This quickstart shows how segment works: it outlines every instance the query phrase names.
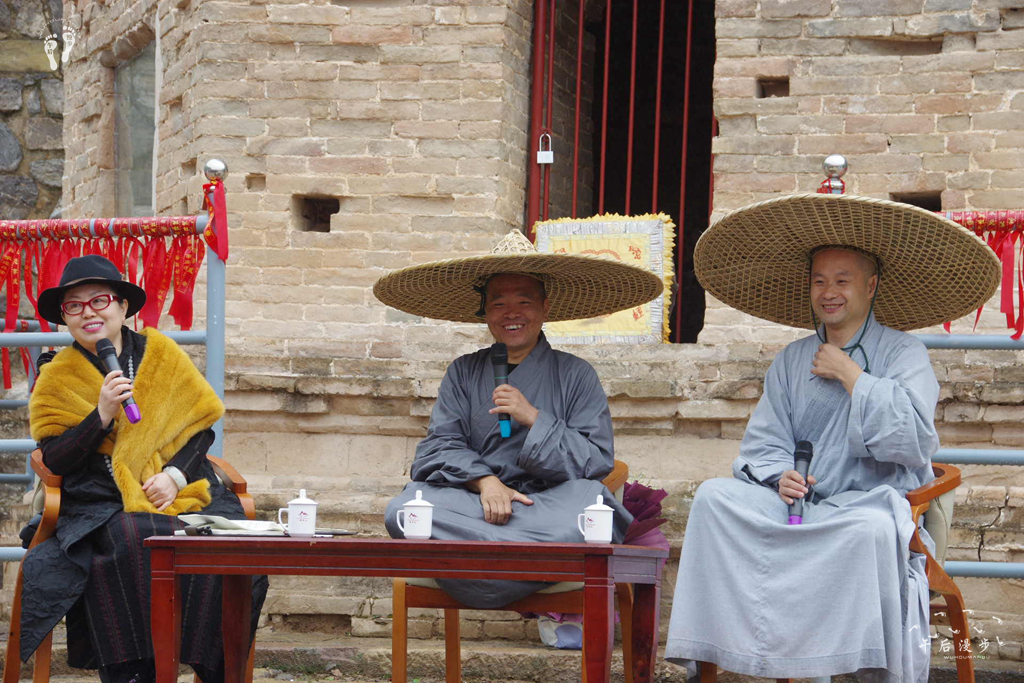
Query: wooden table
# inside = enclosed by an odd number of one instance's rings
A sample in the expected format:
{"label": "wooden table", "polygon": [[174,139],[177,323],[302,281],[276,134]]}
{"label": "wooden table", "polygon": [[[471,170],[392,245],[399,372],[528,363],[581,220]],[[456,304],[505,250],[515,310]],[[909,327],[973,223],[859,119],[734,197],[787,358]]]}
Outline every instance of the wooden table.
{"label": "wooden table", "polygon": [[646,547],[597,544],[493,543],[458,541],[422,541],[340,538],[309,539],[282,537],[208,537],[168,536],[148,538],[144,543],[151,550],[151,623],[158,683],[175,683],[178,674],[181,618],[180,574],[223,574],[223,626],[225,657],[225,683],[242,683],[249,649],[248,638],[251,608],[251,574],[531,580],[553,582],[584,581],[584,625],[587,681],[594,683],[609,681],[614,625],[614,583],[634,583],[633,655],[635,683],[650,682],[656,660],[662,559],[667,557],[667,551]]}

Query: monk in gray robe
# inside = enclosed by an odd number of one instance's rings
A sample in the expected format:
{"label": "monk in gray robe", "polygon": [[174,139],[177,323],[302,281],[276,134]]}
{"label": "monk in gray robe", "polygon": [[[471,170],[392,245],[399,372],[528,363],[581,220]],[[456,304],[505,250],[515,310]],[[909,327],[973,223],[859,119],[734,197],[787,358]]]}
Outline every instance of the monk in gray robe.
{"label": "monk in gray robe", "polygon": [[[823,677],[852,671],[883,681],[927,681],[929,664],[928,589],[923,557],[907,550],[915,527],[905,493],[932,480],[931,459],[939,444],[933,420],[939,389],[924,345],[912,336],[880,325],[871,311],[878,280],[877,262],[860,252],[829,248],[815,253],[811,267],[810,305],[823,324],[815,334],[788,345],[776,358],[767,373],[762,397],[750,419],[731,478],[707,480],[697,490],[685,533],[665,657],[697,674],[696,662],[710,662],[733,672],[764,677]],[[814,455],[806,481],[794,469],[794,448],[802,439],[813,443]],[[788,526],[788,504],[804,498],[803,525]]]}
{"label": "monk in gray robe", "polygon": [[[424,499],[433,504],[432,538],[446,540],[553,542],[583,542],[577,527],[577,515],[600,495],[614,510],[613,542],[621,542],[632,518],[600,480],[614,469],[612,424],[607,400],[594,369],[581,358],[551,348],[541,330],[551,305],[542,282],[527,275],[512,273],[491,276],[484,287],[484,318],[494,339],[508,346],[510,372],[507,383],[496,388],[490,348],[457,358],[447,369],[432,412],[426,438],[419,442],[411,470],[412,482],[387,506],[386,525],[392,538],[404,537],[396,522],[396,512],[420,490]],[[541,582],[438,579],[440,587],[468,607],[498,608],[547,586]],[[507,439],[500,436],[498,416],[501,412],[512,417],[512,434]]]}

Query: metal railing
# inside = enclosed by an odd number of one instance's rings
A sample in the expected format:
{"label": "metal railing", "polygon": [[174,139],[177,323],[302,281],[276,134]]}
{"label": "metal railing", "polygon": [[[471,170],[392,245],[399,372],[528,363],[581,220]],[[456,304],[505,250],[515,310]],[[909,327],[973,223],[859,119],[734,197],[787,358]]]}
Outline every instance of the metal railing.
{"label": "metal railing", "polygon": [[[962,335],[916,334],[928,349],[1012,350],[1024,350],[1024,338],[1015,341],[1010,336],[994,335]],[[942,448],[933,457],[933,462],[956,465],[1011,465],[1024,466],[1024,450],[1002,449],[964,449]],[[1024,578],[1024,563],[979,561],[947,561],[944,566],[947,573],[952,576],[986,578]]]}

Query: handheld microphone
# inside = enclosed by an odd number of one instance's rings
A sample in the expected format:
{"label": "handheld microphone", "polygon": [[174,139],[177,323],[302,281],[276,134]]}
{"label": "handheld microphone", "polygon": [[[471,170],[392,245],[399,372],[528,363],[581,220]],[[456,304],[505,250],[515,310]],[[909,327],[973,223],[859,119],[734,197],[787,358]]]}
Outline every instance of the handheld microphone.
{"label": "handheld microphone", "polygon": [[[502,343],[494,343],[491,348],[491,359],[494,371],[495,387],[506,384],[508,379],[508,353],[506,344]],[[511,423],[510,416],[506,413],[498,413],[500,433],[503,438],[508,438],[511,434]]]}
{"label": "handheld microphone", "polygon": [[[795,460],[795,469],[800,476],[806,481],[808,476],[809,466],[813,456],[813,446],[811,442],[807,441],[799,441],[796,445],[794,456]],[[802,524],[804,498],[797,498],[789,507],[789,512],[788,525],[798,525]]]}
{"label": "handheld microphone", "polygon": [[[108,373],[121,370],[114,345],[109,339],[100,339],[96,344],[96,352]],[[141,412],[133,397],[130,397],[121,404],[130,423],[135,424],[141,420]]]}

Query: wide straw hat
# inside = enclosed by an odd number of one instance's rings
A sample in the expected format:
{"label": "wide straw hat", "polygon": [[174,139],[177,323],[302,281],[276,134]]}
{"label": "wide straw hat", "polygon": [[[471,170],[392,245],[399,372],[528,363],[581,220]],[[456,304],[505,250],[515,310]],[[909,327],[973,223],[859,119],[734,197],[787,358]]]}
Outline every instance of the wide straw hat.
{"label": "wide straw hat", "polygon": [[98,255],[87,255],[70,259],[64,268],[58,286],[43,290],[38,297],[37,309],[41,317],[50,322],[59,325],[64,325],[61,308],[65,293],[72,288],[85,284],[96,283],[107,285],[119,296],[129,303],[125,317],[129,318],[136,314],[146,303],[146,293],[141,287],[124,280],[117,268],[110,260]]}
{"label": "wide straw hat", "polygon": [[395,271],[379,279],[372,290],[381,302],[405,312],[423,317],[460,322],[481,322],[481,293],[477,288],[485,285],[489,277],[497,274],[518,273],[531,276],[543,281],[551,306],[546,320],[557,321],[592,318],[643,304],[657,297],[663,290],[662,280],[651,271],[602,256],[539,253],[531,242],[519,230],[511,230],[489,254],[422,264]]}
{"label": "wide straw hat", "polygon": [[700,237],[694,253],[695,271],[702,286],[717,299],[739,310],[767,320],[801,328],[813,329],[809,287],[809,268],[812,251],[823,246],[851,247],[876,256],[882,268],[874,311],[879,323],[905,332],[954,320],[974,311],[990,299],[999,285],[1001,266],[993,251],[975,234],[940,215],[912,205],[849,195],[799,194],[757,203],[727,214]]}

